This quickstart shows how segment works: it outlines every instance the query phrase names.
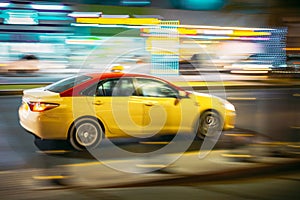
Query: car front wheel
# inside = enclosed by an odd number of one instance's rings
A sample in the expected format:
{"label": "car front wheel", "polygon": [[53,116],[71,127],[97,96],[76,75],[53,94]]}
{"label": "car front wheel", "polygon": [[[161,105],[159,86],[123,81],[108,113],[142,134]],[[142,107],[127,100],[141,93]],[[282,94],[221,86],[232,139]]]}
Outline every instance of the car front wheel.
{"label": "car front wheel", "polygon": [[206,111],[201,115],[197,124],[196,130],[197,138],[203,139],[206,137],[213,137],[222,130],[222,125],[223,127],[222,121],[220,116],[217,112],[211,111]]}
{"label": "car front wheel", "polygon": [[70,142],[73,147],[78,150],[93,149],[97,147],[101,141],[102,138],[104,133],[102,128],[98,121],[92,118],[83,118],[74,122],[74,123],[70,131]]}

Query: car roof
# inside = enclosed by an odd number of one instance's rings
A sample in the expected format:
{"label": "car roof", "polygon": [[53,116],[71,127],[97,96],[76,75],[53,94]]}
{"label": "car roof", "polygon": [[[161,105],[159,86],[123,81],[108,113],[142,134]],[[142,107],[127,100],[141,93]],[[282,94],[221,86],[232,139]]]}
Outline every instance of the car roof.
{"label": "car roof", "polygon": [[85,88],[91,84],[97,82],[101,80],[113,78],[131,77],[134,78],[149,78],[159,80],[167,83],[175,88],[176,88],[179,90],[184,90],[179,87],[166,80],[162,79],[158,77],[144,74],[125,73],[121,72],[112,72],[108,73],[86,73],[81,75],[83,75],[91,77],[91,78],[89,81],[79,84],[67,90],[60,93],[61,97],[72,96],[74,96],[74,87],[76,88],[77,93],[75,93],[75,96],[79,94],[80,90],[81,92],[83,88]]}
{"label": "car roof", "polygon": [[159,77],[145,74],[126,73],[120,72],[108,72],[106,73],[92,73],[84,74],[91,77],[92,77],[93,80],[102,80],[110,78],[121,78],[125,77],[140,78],[147,78],[159,80],[167,83],[178,89],[182,90],[179,86],[175,85],[169,81]]}
{"label": "car roof", "polygon": [[118,72],[111,72],[109,73],[87,73],[86,75],[91,77],[93,78],[102,79],[113,78],[130,77],[137,77],[152,78],[161,80],[163,80],[159,78],[154,76],[143,74],[126,73]]}

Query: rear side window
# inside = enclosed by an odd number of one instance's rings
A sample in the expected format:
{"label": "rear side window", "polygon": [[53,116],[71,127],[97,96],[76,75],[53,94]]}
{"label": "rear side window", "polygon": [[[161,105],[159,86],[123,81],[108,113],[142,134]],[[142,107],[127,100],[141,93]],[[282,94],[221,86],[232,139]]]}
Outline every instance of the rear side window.
{"label": "rear side window", "polygon": [[57,82],[50,85],[45,88],[46,90],[58,93],[60,93],[84,82],[91,79],[91,77],[83,75],[79,75],[81,76],[78,76],[67,78]]}
{"label": "rear side window", "polygon": [[97,96],[130,96],[135,95],[135,89],[133,84],[132,79],[128,78],[123,78],[119,79],[111,79],[106,81],[98,86],[97,91]]}

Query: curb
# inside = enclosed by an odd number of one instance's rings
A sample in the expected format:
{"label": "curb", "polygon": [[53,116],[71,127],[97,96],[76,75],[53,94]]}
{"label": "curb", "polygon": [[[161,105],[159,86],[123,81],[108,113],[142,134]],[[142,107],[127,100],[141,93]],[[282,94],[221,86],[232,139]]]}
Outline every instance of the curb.
{"label": "curb", "polygon": [[0,92],[0,96],[7,96],[22,95],[23,94],[23,90],[1,90]]}
{"label": "curb", "polygon": [[[155,171],[153,175],[158,175],[148,180],[141,177],[132,181],[122,183],[117,181],[113,183],[106,183],[106,184],[86,182],[86,179],[76,178],[76,173],[80,173],[83,171],[78,171],[74,174],[73,170],[70,170],[62,168],[57,168],[42,170],[33,169],[23,171],[22,173],[14,171],[10,171],[7,173],[0,173],[5,182],[6,177],[12,177],[14,180],[19,181],[25,177],[27,177],[26,181],[20,182],[25,188],[36,191],[47,190],[74,189],[78,188],[85,189],[101,189],[124,188],[128,188],[160,186],[184,186],[196,184],[208,184],[213,182],[232,181],[237,181],[252,178],[276,176],[294,172],[299,172],[300,164],[300,158],[293,158],[288,160],[282,160],[270,163],[268,162],[249,162],[256,165],[248,165],[244,167],[234,168],[229,168],[221,170],[210,170],[206,172],[199,172],[188,174],[178,172],[177,170],[165,168],[159,171]],[[34,178],[35,177],[42,177],[56,174],[57,172],[66,174],[65,175],[50,179]],[[152,176],[152,173],[144,174],[146,175]]]}
{"label": "curb", "polygon": [[140,187],[163,186],[180,186],[212,182],[231,180],[236,180],[243,179],[251,177],[251,178],[261,176],[270,176],[274,174],[283,173],[299,170],[300,165],[300,161],[298,158],[297,160],[283,163],[269,164],[259,163],[262,165],[257,167],[249,167],[237,169],[232,169],[215,172],[201,174],[179,175],[181,174],[168,173],[167,169],[164,174],[170,174],[177,175],[174,177],[166,178],[162,180],[157,180],[143,181],[131,183],[123,184],[119,184],[103,186],[82,186],[90,189],[111,188],[123,188]]}

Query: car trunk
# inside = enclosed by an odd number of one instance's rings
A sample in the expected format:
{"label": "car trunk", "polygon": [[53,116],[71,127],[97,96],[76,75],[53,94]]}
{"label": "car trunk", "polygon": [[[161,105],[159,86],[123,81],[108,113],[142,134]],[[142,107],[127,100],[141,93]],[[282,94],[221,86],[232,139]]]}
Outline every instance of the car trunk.
{"label": "car trunk", "polygon": [[59,93],[52,92],[47,90],[44,89],[46,88],[35,88],[37,89],[32,89],[24,90],[23,93],[23,100],[37,102],[50,102],[54,103],[59,102],[61,101]]}

